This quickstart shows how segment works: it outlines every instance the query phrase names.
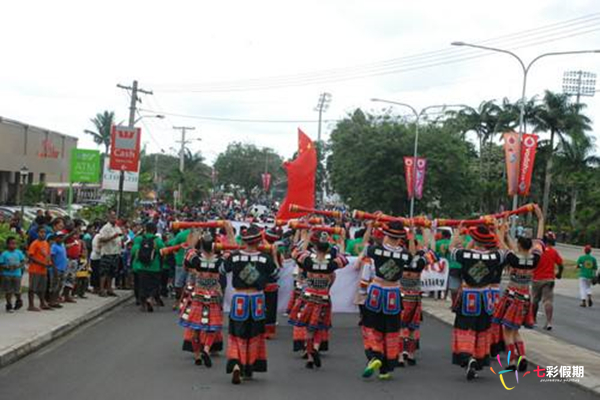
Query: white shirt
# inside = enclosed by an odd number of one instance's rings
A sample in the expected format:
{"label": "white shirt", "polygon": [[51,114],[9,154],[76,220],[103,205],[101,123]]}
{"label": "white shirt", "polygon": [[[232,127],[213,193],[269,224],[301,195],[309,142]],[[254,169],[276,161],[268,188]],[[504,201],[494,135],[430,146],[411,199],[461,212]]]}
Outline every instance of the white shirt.
{"label": "white shirt", "polygon": [[91,260],[100,260],[101,256],[101,251],[102,245],[100,241],[100,235],[96,234],[93,239],[92,242],[92,251],[90,257]]}
{"label": "white shirt", "polygon": [[[101,250],[101,256],[113,255],[117,255],[121,254],[122,247],[121,246],[121,237],[116,237],[112,239],[107,241],[102,241]],[[106,223],[101,229],[98,235],[102,239],[107,239],[111,238],[118,233],[122,233],[122,230],[115,225],[114,227],[111,223]]]}

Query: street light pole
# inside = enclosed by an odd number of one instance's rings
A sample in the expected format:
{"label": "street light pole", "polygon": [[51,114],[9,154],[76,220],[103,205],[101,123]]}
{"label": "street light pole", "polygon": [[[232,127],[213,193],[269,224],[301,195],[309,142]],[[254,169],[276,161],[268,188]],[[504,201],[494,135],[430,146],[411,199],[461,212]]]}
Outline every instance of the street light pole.
{"label": "street light pole", "polygon": [[23,220],[24,212],[24,189],[26,181],[27,178],[29,173],[29,169],[25,166],[24,166],[20,169],[19,174],[19,194],[21,206],[21,217]]}
{"label": "street light pole", "polygon": [[413,218],[414,214],[415,198],[416,197],[417,171],[418,144],[419,136],[419,126],[421,117],[429,110],[435,108],[462,107],[469,107],[461,104],[454,104],[448,105],[444,104],[438,105],[431,105],[424,108],[419,111],[409,104],[393,101],[375,98],[372,98],[371,101],[391,104],[408,108],[415,116],[415,136],[413,156],[413,181],[412,194],[410,202],[410,218]]}
{"label": "street light pole", "polygon": [[[195,127],[188,127],[182,126],[178,127],[173,125],[173,129],[181,131],[181,136],[180,159],[180,163],[179,167],[181,175],[181,179],[183,177],[185,160],[184,156],[185,154],[185,146],[187,142],[185,138],[186,132],[188,130],[195,130]],[[182,204],[182,186],[181,181],[178,185],[178,189],[177,200],[175,203],[175,209],[177,209],[177,204]]]}
{"label": "street light pole", "polygon": [[[526,65],[518,55],[508,50],[485,46],[457,41],[450,44],[454,46],[463,46],[507,54],[511,56],[517,60],[522,69],[523,75],[522,90],[520,102],[519,129],[519,136],[517,156],[517,165],[520,166],[521,160],[520,148],[523,134],[525,129],[524,126],[524,120],[526,93],[528,74],[533,64],[542,58],[553,56],[580,54],[600,53],[600,50],[585,50],[575,51],[553,52],[546,53],[539,55],[534,58]],[[518,208],[518,194],[513,194],[513,204],[512,209],[514,210]],[[512,224],[512,233],[514,234],[516,227],[516,218],[514,218]],[[545,210],[544,215],[545,217],[547,212],[546,205],[544,205]]]}

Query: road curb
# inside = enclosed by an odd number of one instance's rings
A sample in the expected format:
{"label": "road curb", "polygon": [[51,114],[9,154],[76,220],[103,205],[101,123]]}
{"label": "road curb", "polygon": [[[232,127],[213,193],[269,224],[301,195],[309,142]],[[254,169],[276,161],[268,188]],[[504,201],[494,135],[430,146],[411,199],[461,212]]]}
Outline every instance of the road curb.
{"label": "road curb", "polygon": [[[423,301],[423,313],[447,325],[453,326],[454,322],[454,315],[448,313],[448,310],[442,309],[437,309],[427,304],[429,301]],[[537,351],[532,350],[530,345],[528,352],[531,356],[526,357],[538,365],[562,365],[562,361],[557,354],[543,354]],[[568,352],[569,348],[574,352],[582,351],[586,353],[594,353],[594,352],[566,342],[552,336],[545,335],[528,329],[524,329],[525,342],[537,339],[537,336],[533,338],[527,337],[532,334],[540,335],[551,342],[566,347]],[[591,375],[578,382],[567,382],[570,384],[596,395],[600,395],[600,377]]]}
{"label": "road curb", "polygon": [[0,354],[0,369],[9,365],[21,359],[45,346],[50,343],[66,335],[81,326],[103,314],[108,312],[118,306],[125,303],[133,298],[133,293],[128,293],[119,296],[119,297],[81,316],[59,326],[47,332],[41,333],[31,338],[28,341],[20,343],[10,348],[6,351]]}

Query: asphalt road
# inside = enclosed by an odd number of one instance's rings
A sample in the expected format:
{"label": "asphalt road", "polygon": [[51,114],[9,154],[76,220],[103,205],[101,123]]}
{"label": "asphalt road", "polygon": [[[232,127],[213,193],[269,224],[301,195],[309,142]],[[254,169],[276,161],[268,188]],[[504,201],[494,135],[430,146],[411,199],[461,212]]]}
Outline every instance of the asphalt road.
{"label": "asphalt road", "polygon": [[600,298],[595,299],[596,303],[591,308],[579,306],[580,300],[576,298],[563,296],[554,294],[554,314],[553,329],[549,332],[541,329],[545,323],[545,315],[543,312],[543,307],[540,303],[540,309],[538,313],[538,325],[537,330],[542,333],[557,337],[570,343],[598,352],[600,352]]}
{"label": "asphalt road", "polygon": [[[255,380],[239,386],[230,385],[230,376],[225,374],[225,361],[223,356],[216,358],[214,367],[209,370],[193,365],[191,354],[180,351],[182,331],[175,323],[175,314],[165,310],[152,314],[140,314],[133,305],[127,305],[110,314],[95,324],[82,329],[52,346],[0,371],[0,399],[54,400],[77,399],[194,399],[229,400],[254,398],[269,399],[390,399],[394,398],[423,399],[505,399],[508,394],[522,398],[551,399],[589,399],[596,398],[590,393],[566,383],[541,383],[534,373],[522,378],[514,391],[508,393],[502,386],[497,376],[488,371],[483,371],[478,381],[466,382],[462,369],[450,364],[450,327],[430,318],[424,322],[420,360],[418,366],[397,370],[392,381],[365,380],[360,377],[365,361],[355,315],[335,315],[331,349],[323,358],[324,367],[318,371],[304,369],[304,361],[291,352],[291,329],[283,323],[277,339],[268,343],[269,359],[269,373],[255,375]],[[510,387],[515,383],[514,376],[504,376]]]}

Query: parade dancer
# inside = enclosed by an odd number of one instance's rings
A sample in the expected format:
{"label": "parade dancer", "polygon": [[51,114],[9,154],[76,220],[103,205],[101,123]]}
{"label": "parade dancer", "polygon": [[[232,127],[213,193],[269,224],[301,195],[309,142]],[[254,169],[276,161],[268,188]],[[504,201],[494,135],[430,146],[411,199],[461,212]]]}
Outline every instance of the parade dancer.
{"label": "parade dancer", "polygon": [[411,264],[415,250],[415,244],[412,237],[408,242],[408,249],[401,244],[407,240],[407,233],[402,223],[397,221],[386,223],[383,229],[384,236],[383,243],[369,246],[367,250],[367,255],[371,260],[370,268],[363,268],[363,274],[361,278],[361,289],[367,293],[363,315],[362,332],[365,351],[368,363],[363,373],[363,377],[368,378],[379,370],[379,378],[383,380],[391,378],[390,374],[398,364],[398,359],[400,354],[401,302],[400,280],[405,268]]}
{"label": "parade dancer", "polygon": [[423,230],[423,245],[417,252],[411,263],[405,266],[400,283],[402,298],[401,327],[400,348],[401,354],[398,365],[402,366],[406,363],[412,366],[416,365],[415,351],[420,348],[420,326],[422,319],[422,303],[421,280],[421,274],[425,267],[437,261],[435,254],[429,248],[431,233],[429,230]]}
{"label": "parade dancer", "polygon": [[276,274],[276,266],[271,256],[258,250],[259,245],[262,239],[262,232],[257,226],[252,225],[247,229],[242,231],[241,238],[246,248],[232,253],[226,257],[222,270],[225,273],[232,273],[232,283],[234,290],[229,318],[229,330],[227,352],[228,361],[226,371],[232,374],[232,384],[241,384],[242,378],[251,379],[254,372],[267,372],[267,356],[265,338],[265,297],[263,291],[270,278]]}
{"label": "parade dancer", "polygon": [[[337,246],[332,246],[328,232],[305,232],[302,250],[297,254],[296,259],[302,271],[306,273],[305,285],[290,314],[290,324],[306,329],[306,351],[307,359],[306,368],[321,367],[320,349],[322,341],[328,338],[327,333],[331,326],[331,310],[330,289],[334,279],[334,274],[336,270],[344,267],[349,263],[343,253],[343,235],[340,236],[340,241]],[[309,234],[311,243],[315,246],[316,252],[308,252]]]}
{"label": "parade dancer", "polygon": [[212,361],[210,355],[211,350],[217,339],[222,329],[223,321],[222,301],[223,295],[220,279],[222,259],[216,256],[213,250],[214,239],[210,233],[204,233],[200,240],[198,233],[191,234],[190,247],[185,257],[185,268],[195,271],[195,285],[191,297],[181,315],[179,323],[182,327],[193,330],[192,345],[196,365],[204,365],[208,368],[212,367]]}
{"label": "parade dancer", "polygon": [[531,288],[533,272],[538,265],[542,251],[542,247],[540,242],[544,232],[544,219],[540,208],[536,205],[534,210],[538,219],[538,234],[535,243],[530,238],[519,237],[516,243],[507,233],[507,224],[500,232],[499,238],[502,246],[510,249],[506,256],[506,263],[509,268],[509,282],[498,305],[494,311],[493,321],[502,327],[505,346],[505,351],[511,353],[509,368],[514,370],[525,371],[527,367],[525,344],[519,332],[519,327],[533,328],[535,322],[533,312],[533,307],[531,299]]}
{"label": "parade dancer", "polygon": [[467,230],[473,241],[466,250],[459,247],[463,241],[461,227],[455,230],[451,244],[452,259],[461,264],[461,276],[462,284],[453,307],[455,314],[455,320],[452,335],[452,363],[465,368],[467,381],[477,377],[477,371],[490,364],[491,336],[490,328],[494,305],[492,297],[491,285],[505,261],[506,252],[498,249],[498,241],[495,229],[491,231],[486,225],[478,225]]}
{"label": "parade dancer", "polygon": [[[278,275],[274,275],[269,278],[264,290],[265,296],[266,316],[265,323],[266,333],[265,335],[266,339],[273,339],[276,335],[278,299],[278,293],[279,289],[278,280]],[[282,266],[283,258],[279,252],[279,247],[282,234],[282,230],[279,228],[270,228],[265,231],[264,237],[267,244],[272,245],[272,257],[279,271]]]}

